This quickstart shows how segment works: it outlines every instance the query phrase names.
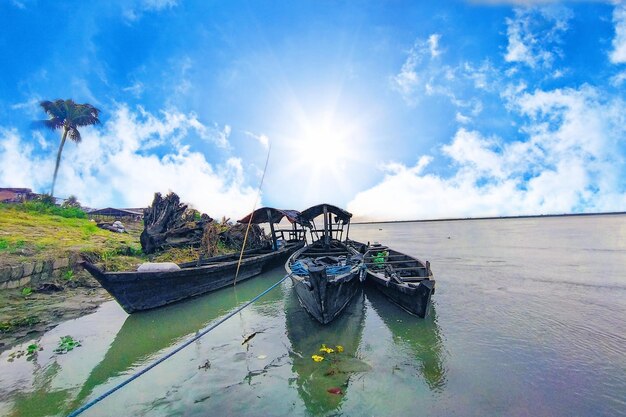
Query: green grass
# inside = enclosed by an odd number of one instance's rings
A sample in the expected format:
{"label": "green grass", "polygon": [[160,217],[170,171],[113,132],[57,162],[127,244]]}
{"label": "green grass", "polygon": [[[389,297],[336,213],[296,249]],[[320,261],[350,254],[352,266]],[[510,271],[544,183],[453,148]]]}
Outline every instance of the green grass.
{"label": "green grass", "polygon": [[40,201],[30,201],[20,204],[15,204],[15,209],[26,212],[33,212],[41,214],[45,214],[54,215],[66,218],[78,218],[87,219],[87,214],[79,208],[75,207],[61,207]]}
{"label": "green grass", "polygon": [[[41,259],[65,256],[71,252],[81,252],[94,254],[99,257],[106,252],[110,258],[120,254],[136,256],[134,264],[143,262],[139,236],[143,227],[141,223],[127,224],[129,233],[119,234],[98,228],[96,224],[83,216],[84,212],[71,208],[49,207],[40,202],[29,202],[22,204],[0,204],[0,253],[6,263],[19,262],[23,261],[25,257]],[[131,259],[125,259],[120,267],[132,264]]]}

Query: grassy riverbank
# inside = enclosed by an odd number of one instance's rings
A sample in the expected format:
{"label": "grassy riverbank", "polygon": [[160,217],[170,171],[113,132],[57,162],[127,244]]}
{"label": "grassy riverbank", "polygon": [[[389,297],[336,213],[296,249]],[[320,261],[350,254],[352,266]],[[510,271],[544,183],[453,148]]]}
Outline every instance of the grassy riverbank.
{"label": "grassy riverbank", "polygon": [[[117,233],[99,228],[84,212],[75,208],[62,208],[37,202],[22,204],[0,204],[0,268],[8,265],[12,266],[50,259],[66,258],[73,254],[86,257],[98,263],[107,270],[133,270],[141,263],[149,261],[163,261],[182,262],[197,259],[199,253],[197,248],[174,249],[154,255],[142,254],[139,237],[143,229],[143,221],[123,222],[127,233]],[[80,268],[70,265],[61,277],[50,280],[61,290],[52,292],[39,291],[36,285],[0,290],[0,352],[31,334],[42,332],[65,320],[77,317],[93,311],[102,302],[111,298],[88,273]]]}
{"label": "grassy riverbank", "polygon": [[[65,257],[72,253],[80,253],[94,256],[103,260],[112,260],[117,257],[131,255],[141,262],[141,249],[139,237],[143,227],[142,222],[126,223],[125,226],[128,233],[115,233],[101,229],[81,211],[73,208],[63,209],[56,207],[51,208],[39,203],[27,204],[0,204],[0,264],[15,264],[27,261]],[[124,259],[116,260],[123,263]]]}

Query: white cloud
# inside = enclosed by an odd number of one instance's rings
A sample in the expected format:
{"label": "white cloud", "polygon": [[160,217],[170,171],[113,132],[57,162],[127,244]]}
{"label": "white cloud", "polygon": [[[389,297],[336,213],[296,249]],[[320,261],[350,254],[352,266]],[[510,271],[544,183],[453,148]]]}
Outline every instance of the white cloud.
{"label": "white cloud", "polygon": [[25,3],[17,0],[12,0],[11,3],[16,7],[23,10],[24,9],[26,9]]}
{"label": "white cloud", "polygon": [[455,116],[455,120],[459,123],[462,124],[466,124],[470,122],[471,120],[472,119],[467,116],[466,116],[459,112],[457,112]]}
{"label": "white cloud", "polygon": [[615,37],[612,42],[613,50],[610,54],[610,61],[615,64],[619,64],[626,63],[626,4],[616,5],[613,14],[613,21],[615,25]]}
{"label": "white cloud", "polygon": [[408,167],[397,162],[389,164],[394,169],[386,169],[386,177],[373,188],[359,193],[346,207],[360,219],[384,220],[556,213],[608,211],[622,210],[626,205],[626,186],[623,181],[626,170],[623,138],[626,133],[626,102],[619,100],[606,101],[598,91],[588,85],[577,89],[566,89],[549,91],[521,92],[510,97],[510,108],[526,118],[527,123],[522,132],[523,140],[515,140],[504,144],[497,138],[487,138],[479,132],[459,129],[450,143],[442,148],[443,154],[450,158],[456,169],[449,178],[423,172],[429,160],[422,157],[416,166]]}
{"label": "white cloud", "polygon": [[417,39],[412,48],[408,51],[408,55],[406,60],[402,66],[399,73],[392,78],[392,84],[395,89],[402,94],[407,103],[414,104],[419,95],[423,93],[430,94],[434,93],[433,86],[435,76],[441,74],[442,67],[433,62],[441,53],[439,46],[440,35],[436,34],[431,34],[427,40]]}
{"label": "white cloud", "polygon": [[439,41],[442,35],[438,34],[433,34],[431,35],[430,35],[427,42],[430,50],[431,57],[435,58],[436,57],[440,55],[442,53],[439,49]]}
{"label": "white cloud", "polygon": [[508,62],[524,64],[531,68],[551,68],[556,58],[562,56],[562,52],[558,45],[562,43],[562,35],[568,28],[568,23],[572,16],[571,11],[561,6],[546,6],[535,8],[518,8],[514,10],[514,18],[506,18],[508,42],[507,49],[504,59]]}
{"label": "white cloud", "polygon": [[133,84],[122,89],[123,91],[128,92],[137,98],[140,98],[145,90],[145,88],[144,84],[138,81]]}
{"label": "white cloud", "polygon": [[162,10],[162,9],[175,7],[179,2],[176,0],[143,0],[141,3],[143,7],[147,10]]}
{"label": "white cloud", "polygon": [[425,41],[417,39],[414,44],[400,70],[392,79],[392,87],[401,94],[405,102],[410,106],[418,104],[425,96],[439,96],[447,98],[458,110],[457,120],[461,123],[469,123],[468,113],[475,117],[483,111],[483,105],[479,95],[486,93],[497,93],[502,82],[502,76],[489,60],[485,60],[478,65],[474,65],[468,62],[463,62],[456,66],[442,65],[438,58],[441,54],[439,47],[440,35],[432,35]]}
{"label": "white cloud", "polygon": [[[204,140],[226,149],[230,147],[228,140],[231,128],[226,124],[222,129],[216,124],[211,127],[207,127],[199,121],[195,113],[184,114],[174,110],[164,110],[160,112],[160,117],[156,116],[139,106],[136,112],[132,112],[127,106],[121,105],[116,110],[116,115],[129,121],[123,128],[130,129],[130,133],[134,139],[132,146],[137,147],[141,146],[144,150],[153,148],[168,143],[179,144],[181,140],[192,132]],[[113,126],[120,136],[128,134]]]}
{"label": "white cloud", "polygon": [[[468,0],[472,3],[494,5],[512,5],[523,6],[544,5],[554,3],[556,4],[561,3],[568,2],[574,3],[582,0]],[[600,2],[604,0],[602,0],[596,0]]]}
{"label": "white cloud", "polygon": [[250,137],[259,142],[264,149],[268,149],[269,147],[269,138],[267,135],[263,134],[258,135],[251,132],[245,132],[245,134]]}
{"label": "white cloud", "polygon": [[626,80],[626,70],[618,73],[612,77],[611,76],[610,83],[615,87],[620,87]]}
{"label": "white cloud", "polygon": [[28,143],[22,143],[18,132],[14,129],[9,129],[0,127],[0,183],[4,187],[21,187],[37,189],[38,185],[50,180],[53,171],[53,162],[52,158],[46,162],[36,159],[30,157],[34,147]]}
{"label": "white cloud", "polygon": [[[195,115],[179,113],[173,110],[164,111],[157,117],[140,108],[135,113],[124,105],[120,105],[111,113],[111,117],[100,129],[86,128],[82,131],[83,141],[79,146],[69,142],[65,145],[55,191],[60,196],[76,195],[81,202],[92,207],[120,206],[141,207],[151,203],[154,193],[173,191],[180,195],[182,201],[190,203],[198,209],[215,217],[226,215],[233,218],[244,215],[256,197],[256,190],[245,185],[242,164],[238,158],[230,158],[217,165],[210,164],[203,154],[191,151],[184,143],[187,135],[194,133],[209,136],[212,130],[200,123]],[[56,152],[49,152],[44,156],[38,156],[31,144],[21,138],[15,130],[0,129],[0,182],[9,186],[26,186],[41,192],[49,190]],[[166,146],[170,150],[163,154],[157,155],[151,151],[157,144]],[[226,137],[231,131],[227,125],[220,133]],[[216,138],[217,145],[224,139]]]}
{"label": "white cloud", "polygon": [[123,17],[129,22],[133,22],[140,19],[144,12],[157,12],[175,7],[179,4],[177,0],[135,0],[133,1],[124,2],[124,7],[122,11]]}

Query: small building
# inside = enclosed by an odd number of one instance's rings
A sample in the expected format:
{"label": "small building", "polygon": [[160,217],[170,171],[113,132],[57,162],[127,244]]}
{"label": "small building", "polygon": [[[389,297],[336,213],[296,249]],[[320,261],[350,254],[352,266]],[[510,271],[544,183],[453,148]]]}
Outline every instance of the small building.
{"label": "small building", "polygon": [[115,208],[109,207],[107,208],[99,209],[88,212],[89,218],[96,219],[110,218],[121,219],[127,219],[137,221],[141,220],[143,217],[143,208]]}
{"label": "small building", "polygon": [[37,196],[30,188],[0,188],[0,202],[5,203],[17,203],[33,199]]}

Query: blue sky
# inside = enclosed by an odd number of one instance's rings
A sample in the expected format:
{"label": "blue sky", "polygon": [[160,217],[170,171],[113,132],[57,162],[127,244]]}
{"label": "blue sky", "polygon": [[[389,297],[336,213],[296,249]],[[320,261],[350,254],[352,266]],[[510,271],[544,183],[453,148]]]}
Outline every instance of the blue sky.
{"label": "blue sky", "polygon": [[63,97],[100,108],[102,125],[82,129],[83,143],[66,143],[55,191],[60,196],[76,195],[81,203],[94,207],[133,207],[149,205],[155,192],[174,191],[193,206],[213,216],[241,217],[253,208],[269,147],[270,159],[258,204],[300,210],[322,201],[345,207],[364,221],[582,212],[624,211],[626,202],[626,6],[621,2],[481,1],[318,1],[270,2],[154,0],[87,2],[0,1],[2,74],[0,78],[0,186],[29,187],[39,192],[49,191],[61,132],[31,130],[30,121],[46,117],[37,103]]}

